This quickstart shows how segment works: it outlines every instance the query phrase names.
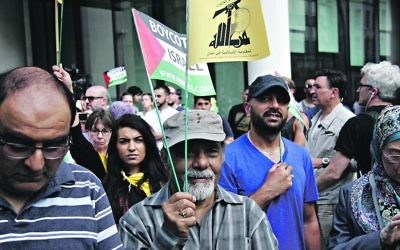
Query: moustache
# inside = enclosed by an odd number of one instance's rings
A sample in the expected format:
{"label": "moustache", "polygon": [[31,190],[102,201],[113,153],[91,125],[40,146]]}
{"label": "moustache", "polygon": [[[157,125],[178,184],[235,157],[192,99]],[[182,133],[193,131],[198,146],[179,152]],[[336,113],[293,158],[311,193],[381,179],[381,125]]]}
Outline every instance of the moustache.
{"label": "moustache", "polygon": [[213,179],[215,176],[214,172],[208,169],[204,170],[189,169],[187,173],[188,178],[204,178]]}
{"label": "moustache", "polygon": [[266,112],[265,112],[263,116],[266,117],[270,115],[277,115],[282,118],[283,116],[281,112],[277,109],[276,108],[272,108],[270,109]]}

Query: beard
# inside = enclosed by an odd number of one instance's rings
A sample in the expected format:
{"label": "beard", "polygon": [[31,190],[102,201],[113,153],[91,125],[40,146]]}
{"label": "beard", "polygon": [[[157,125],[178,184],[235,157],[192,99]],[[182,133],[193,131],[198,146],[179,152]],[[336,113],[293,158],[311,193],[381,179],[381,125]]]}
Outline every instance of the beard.
{"label": "beard", "polygon": [[[286,124],[287,116],[285,117],[284,118],[283,114],[277,109],[272,108],[266,112],[261,116],[257,115],[253,110],[252,108],[251,113],[251,123],[256,132],[263,137],[266,136],[276,135],[280,133],[285,124]],[[272,114],[280,116],[281,120],[282,121],[277,124],[271,124],[267,121],[267,117]]]}
{"label": "beard", "polygon": [[[188,192],[192,194],[196,199],[197,201],[201,201],[206,199],[211,196],[214,191],[215,186],[214,181],[215,183],[215,174],[210,170],[209,169],[200,171],[201,170],[192,169],[188,169],[187,176],[188,174]],[[194,183],[193,183],[189,180],[192,178],[206,178],[207,180],[206,182]],[[186,186],[184,186],[184,190],[186,190]]]}

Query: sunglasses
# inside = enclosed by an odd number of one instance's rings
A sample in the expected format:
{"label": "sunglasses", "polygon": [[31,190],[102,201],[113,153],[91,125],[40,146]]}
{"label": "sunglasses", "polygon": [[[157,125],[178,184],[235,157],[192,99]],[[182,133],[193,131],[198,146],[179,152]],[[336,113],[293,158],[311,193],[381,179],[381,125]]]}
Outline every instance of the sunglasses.
{"label": "sunglasses", "polygon": [[86,97],[85,95],[84,100],[89,100],[89,102],[91,102],[96,99],[100,99],[104,97],[87,96]]}
{"label": "sunglasses", "polygon": [[309,89],[312,88],[313,85],[311,84],[307,84],[306,83],[305,88]]}

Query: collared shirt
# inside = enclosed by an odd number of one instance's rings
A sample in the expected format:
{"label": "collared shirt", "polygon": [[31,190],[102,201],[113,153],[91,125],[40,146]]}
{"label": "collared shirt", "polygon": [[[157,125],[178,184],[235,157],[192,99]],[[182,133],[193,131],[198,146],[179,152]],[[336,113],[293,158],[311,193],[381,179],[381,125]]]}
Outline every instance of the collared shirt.
{"label": "collared shirt", "polygon": [[214,205],[206,214],[201,223],[189,228],[189,233],[188,237],[182,237],[176,236],[171,233],[163,226],[164,218],[162,209],[162,205],[170,196],[169,182],[159,192],[132,207],[120,220],[121,232],[121,236],[124,246],[128,249],[140,249],[144,248],[161,249],[188,249],[192,250],[197,249],[278,249],[277,241],[266,218],[264,213],[255,202],[248,198],[230,193],[217,186],[216,191],[216,199]]}
{"label": "collared shirt", "polygon": [[123,249],[107,197],[98,178],[85,168],[72,164],[62,162],[56,174],[46,187],[24,206],[18,215],[8,202],[0,196],[0,249],[115,249]]}
{"label": "collared shirt", "polygon": [[[340,131],[345,123],[351,118],[356,115],[350,111],[340,103],[321,121],[320,118],[322,113],[322,109],[315,115],[311,121],[312,125],[309,132],[307,148],[309,149],[310,155],[314,158],[324,158],[322,157],[332,158],[336,152],[334,149]],[[339,190],[341,186],[351,181],[353,177],[353,174],[348,174],[338,181],[335,185],[320,192],[320,199],[316,202],[319,204],[337,204],[338,200]],[[316,177],[324,171],[324,167],[319,169],[315,169],[315,173]]]}

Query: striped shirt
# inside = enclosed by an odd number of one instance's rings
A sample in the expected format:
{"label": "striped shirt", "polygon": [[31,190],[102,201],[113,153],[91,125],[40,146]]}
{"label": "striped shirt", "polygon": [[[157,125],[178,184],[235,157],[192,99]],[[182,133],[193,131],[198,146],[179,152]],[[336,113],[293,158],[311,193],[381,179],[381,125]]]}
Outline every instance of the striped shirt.
{"label": "striped shirt", "polygon": [[128,249],[141,249],[145,248],[158,249],[188,249],[192,250],[197,249],[278,249],[278,244],[264,213],[255,202],[248,198],[227,192],[218,186],[216,190],[216,199],[214,205],[206,214],[201,223],[189,228],[189,237],[181,237],[171,234],[163,225],[163,216],[162,205],[170,196],[169,182],[158,192],[135,205],[120,219],[121,232],[121,236],[124,246]]}
{"label": "striped shirt", "polygon": [[17,214],[7,201],[0,196],[0,249],[75,249],[123,249],[113,217],[109,202],[99,179],[84,167],[62,162],[56,174],[43,191],[39,193],[22,208],[21,212]]}

